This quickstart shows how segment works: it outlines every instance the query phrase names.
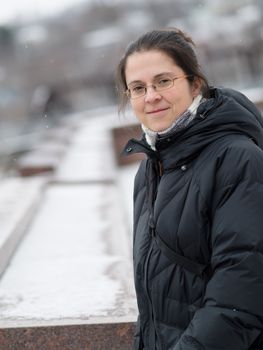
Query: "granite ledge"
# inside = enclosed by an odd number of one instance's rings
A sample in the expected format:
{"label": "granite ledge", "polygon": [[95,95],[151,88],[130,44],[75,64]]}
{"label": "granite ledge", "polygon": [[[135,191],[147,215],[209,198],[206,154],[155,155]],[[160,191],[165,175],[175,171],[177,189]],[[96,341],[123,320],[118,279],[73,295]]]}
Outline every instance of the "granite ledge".
{"label": "granite ledge", "polygon": [[121,322],[119,323],[83,324],[47,326],[10,328],[0,328],[0,350],[128,350],[132,348],[132,340],[135,327],[135,322]]}

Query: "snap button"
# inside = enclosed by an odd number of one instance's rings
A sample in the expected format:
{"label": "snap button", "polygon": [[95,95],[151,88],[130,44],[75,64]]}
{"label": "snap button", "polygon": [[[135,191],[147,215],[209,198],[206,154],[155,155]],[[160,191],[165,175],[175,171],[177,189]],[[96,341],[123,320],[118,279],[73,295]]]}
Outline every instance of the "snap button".
{"label": "snap button", "polygon": [[187,170],[187,166],[186,165],[182,165],[181,168],[182,171],[186,171]]}
{"label": "snap button", "polygon": [[130,148],[129,146],[126,150],[127,153],[130,153],[132,150],[131,146]]}

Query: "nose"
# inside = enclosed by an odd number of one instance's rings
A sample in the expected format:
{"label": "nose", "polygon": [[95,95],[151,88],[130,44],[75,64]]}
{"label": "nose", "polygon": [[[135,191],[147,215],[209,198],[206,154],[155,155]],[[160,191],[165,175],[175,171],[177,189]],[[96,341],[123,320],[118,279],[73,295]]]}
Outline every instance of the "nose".
{"label": "nose", "polygon": [[161,99],[161,95],[155,90],[154,86],[150,85],[151,86],[147,86],[147,88],[145,96],[145,102],[150,102]]}

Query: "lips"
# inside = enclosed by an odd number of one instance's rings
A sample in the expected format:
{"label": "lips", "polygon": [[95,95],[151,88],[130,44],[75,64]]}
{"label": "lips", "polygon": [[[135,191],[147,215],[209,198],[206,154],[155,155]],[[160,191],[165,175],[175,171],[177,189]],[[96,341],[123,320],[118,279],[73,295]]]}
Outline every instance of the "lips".
{"label": "lips", "polygon": [[170,108],[162,108],[158,109],[151,111],[146,112],[146,114],[153,114],[168,110]]}

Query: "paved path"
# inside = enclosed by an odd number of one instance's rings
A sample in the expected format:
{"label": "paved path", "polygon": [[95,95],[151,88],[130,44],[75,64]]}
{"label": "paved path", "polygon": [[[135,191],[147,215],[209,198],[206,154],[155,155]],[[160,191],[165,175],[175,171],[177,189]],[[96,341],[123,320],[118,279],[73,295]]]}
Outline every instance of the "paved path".
{"label": "paved path", "polygon": [[[101,324],[135,322],[137,312],[132,279],[131,254],[131,237],[127,196],[131,195],[132,188],[123,190],[123,175],[117,169],[113,154],[110,127],[119,120],[114,115],[108,115],[86,119],[79,118],[77,123],[78,127],[73,136],[70,146],[53,177],[49,177],[39,205],[37,213],[33,216],[25,236],[0,281],[0,330],[22,327]],[[131,175],[126,183],[131,184]]]}

